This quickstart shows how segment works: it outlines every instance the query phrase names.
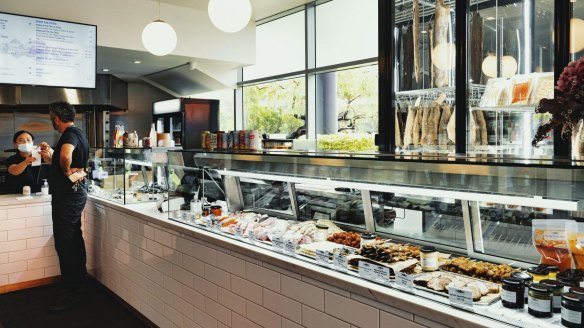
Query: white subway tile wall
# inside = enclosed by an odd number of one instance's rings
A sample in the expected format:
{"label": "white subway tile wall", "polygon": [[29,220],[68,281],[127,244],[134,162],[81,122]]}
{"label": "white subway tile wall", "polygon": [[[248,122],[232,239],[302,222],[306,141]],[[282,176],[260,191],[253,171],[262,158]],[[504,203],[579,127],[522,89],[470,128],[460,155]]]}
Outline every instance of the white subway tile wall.
{"label": "white subway tile wall", "polygon": [[[353,328],[407,327],[420,328],[437,323],[400,310],[395,313],[384,311],[388,306],[369,299],[366,304],[346,290],[329,286],[325,283],[278,268],[250,257],[216,246],[210,247],[195,239],[167,232],[161,227],[107,207],[86,206],[83,223],[88,253],[88,266],[90,273],[110,289],[160,327],[203,328],[300,328]],[[2,279],[4,273],[0,273],[0,283]],[[20,263],[28,267],[26,261]]]}
{"label": "white subway tile wall", "polygon": [[0,210],[0,287],[29,281],[52,277],[60,275],[59,264],[54,247],[53,232],[50,203],[33,203],[10,206],[3,206]]}

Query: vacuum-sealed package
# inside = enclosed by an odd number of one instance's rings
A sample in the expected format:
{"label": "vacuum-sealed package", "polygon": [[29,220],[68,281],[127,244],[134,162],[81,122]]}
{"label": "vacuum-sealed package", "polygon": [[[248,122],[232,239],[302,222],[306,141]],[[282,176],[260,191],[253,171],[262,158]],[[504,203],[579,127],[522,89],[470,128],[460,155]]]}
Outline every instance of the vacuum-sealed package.
{"label": "vacuum-sealed package", "polygon": [[540,264],[554,265],[558,265],[561,271],[573,268],[572,267],[572,259],[570,255],[569,249],[566,236],[566,224],[570,220],[540,219],[536,219],[532,221],[533,235],[533,244],[541,256]]}

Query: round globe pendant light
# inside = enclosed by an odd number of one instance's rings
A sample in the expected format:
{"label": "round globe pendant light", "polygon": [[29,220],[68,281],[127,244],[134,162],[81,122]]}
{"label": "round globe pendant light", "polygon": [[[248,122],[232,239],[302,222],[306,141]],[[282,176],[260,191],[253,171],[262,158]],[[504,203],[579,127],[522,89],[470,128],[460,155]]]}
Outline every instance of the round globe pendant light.
{"label": "round globe pendant light", "polygon": [[175,48],[177,44],[177,36],[175,30],[167,23],[161,20],[157,20],[150,23],[143,29],[142,36],[142,42],[147,51],[158,56],[164,56],[172,52]]}
{"label": "round globe pendant light", "polygon": [[234,33],[240,31],[249,23],[252,13],[252,7],[249,0],[209,0],[208,7],[208,12],[211,22],[221,31],[229,33]]}

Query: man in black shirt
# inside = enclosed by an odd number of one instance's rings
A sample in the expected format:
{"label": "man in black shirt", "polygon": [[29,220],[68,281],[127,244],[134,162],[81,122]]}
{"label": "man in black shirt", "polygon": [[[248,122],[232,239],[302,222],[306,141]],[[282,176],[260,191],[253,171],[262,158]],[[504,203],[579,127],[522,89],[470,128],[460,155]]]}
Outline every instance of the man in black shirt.
{"label": "man in black shirt", "polygon": [[59,258],[62,280],[62,291],[49,307],[51,311],[65,311],[79,301],[79,290],[83,285],[86,273],[86,252],[81,229],[81,215],[87,199],[87,190],[84,179],[85,170],[89,155],[89,145],[81,130],[74,126],[75,108],[67,102],[59,102],[49,105],[50,116],[54,129],[62,134],[54,151],[45,143],[41,143],[41,154],[45,160],[50,160],[51,165],[50,174],[50,192],[52,196],[52,215],[55,246]]}

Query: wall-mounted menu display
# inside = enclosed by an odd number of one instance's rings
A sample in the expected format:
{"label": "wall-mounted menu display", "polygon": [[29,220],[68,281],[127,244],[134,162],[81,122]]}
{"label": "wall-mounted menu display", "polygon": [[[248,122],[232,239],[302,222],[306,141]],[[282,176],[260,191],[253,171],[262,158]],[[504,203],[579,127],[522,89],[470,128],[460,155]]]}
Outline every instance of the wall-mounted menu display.
{"label": "wall-mounted menu display", "polygon": [[25,16],[4,13],[0,13],[0,83],[11,84],[54,86],[80,88],[95,88],[96,74],[96,40],[97,26]]}

